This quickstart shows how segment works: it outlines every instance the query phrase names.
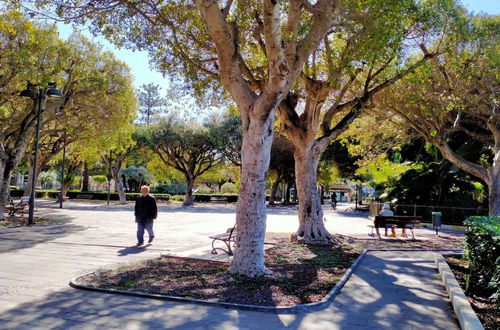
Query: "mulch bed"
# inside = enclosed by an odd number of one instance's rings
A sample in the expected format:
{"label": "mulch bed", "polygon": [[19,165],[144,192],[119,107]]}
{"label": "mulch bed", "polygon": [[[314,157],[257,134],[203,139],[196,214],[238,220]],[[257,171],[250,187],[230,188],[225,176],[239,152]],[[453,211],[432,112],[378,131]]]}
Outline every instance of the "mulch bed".
{"label": "mulch bed", "polygon": [[[7,216],[3,219],[5,220],[0,220],[0,226],[9,227],[13,227],[24,226],[28,225],[28,217],[26,216]],[[65,221],[59,220],[51,219],[36,217],[33,218],[34,224],[41,225],[50,225],[63,223]]]}
{"label": "mulch bed", "polygon": [[413,240],[396,240],[361,239],[339,235],[345,243],[341,246],[311,246],[290,242],[289,234],[268,234],[265,241],[272,240],[277,245],[265,251],[265,264],[274,274],[252,279],[241,275],[233,275],[228,273],[229,264],[224,262],[178,257],[166,256],[132,265],[122,266],[117,269],[107,270],[89,274],[79,278],[78,283],[86,286],[127,291],[182,297],[212,301],[268,306],[290,306],[321,301],[342,277],[346,271],[365,248],[450,249],[461,248],[462,236],[443,239],[437,239],[433,242]]}
{"label": "mulch bed", "polygon": [[182,297],[206,300],[266,306],[290,306],[318,301],[327,294],[359,255],[359,251],[351,247],[341,248],[330,246],[309,246],[296,244],[282,240],[274,247],[266,250],[265,261],[267,267],[273,271],[272,275],[250,278],[239,275],[232,275],[227,272],[229,264],[225,262],[166,256],[129,266],[124,266],[115,270],[93,273],[78,279],[81,284],[95,287]]}
{"label": "mulch bed", "polygon": [[[500,329],[500,306],[487,296],[484,296],[479,293],[473,295],[469,295],[467,298],[472,307],[485,329]],[[446,256],[446,260],[461,287],[465,291],[466,276],[469,272],[467,261],[463,257],[462,255]]]}

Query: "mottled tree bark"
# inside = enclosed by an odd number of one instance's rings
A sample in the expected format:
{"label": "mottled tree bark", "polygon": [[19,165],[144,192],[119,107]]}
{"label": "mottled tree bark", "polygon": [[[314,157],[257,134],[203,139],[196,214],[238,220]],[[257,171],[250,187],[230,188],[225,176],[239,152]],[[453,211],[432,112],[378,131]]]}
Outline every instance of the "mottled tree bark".
{"label": "mottled tree bark", "polygon": [[[23,197],[29,197],[31,193],[32,186],[33,172],[33,166],[30,166],[28,170],[27,180],[23,193]],[[38,163],[36,171],[37,178],[38,178],[41,170],[41,168]],[[32,160],[30,160],[30,164],[32,164]]]}
{"label": "mottled tree bark", "polygon": [[251,120],[248,129],[244,130],[242,149],[242,164],[240,190],[237,206],[237,223],[238,233],[235,252],[230,269],[231,273],[242,273],[248,276],[253,277],[271,273],[264,265],[264,238],[266,230],[266,215],[265,194],[267,171],[269,165],[273,134],[274,110],[265,122],[261,123],[259,119]]}
{"label": "mottled tree bark", "polygon": [[25,153],[32,135],[32,130],[33,126],[25,127],[23,131],[20,130],[14,133],[15,136],[9,141],[3,142],[5,141],[0,140],[0,213],[0,219],[3,219],[5,208],[8,201],[10,189],[10,181],[15,169],[16,169]]}
{"label": "mottled tree bark", "polygon": [[112,173],[115,184],[116,190],[119,196],[119,203],[122,204],[127,204],[125,191],[124,186],[122,179],[122,176],[120,175],[121,167],[121,160],[119,163],[118,160],[114,166],[112,166]]}
{"label": "mottled tree bark", "polygon": [[299,241],[309,244],[328,244],[336,240],[333,235],[328,232],[324,225],[324,216],[321,204],[321,200],[317,188],[317,172],[319,161],[321,154],[317,148],[315,148],[316,144],[308,145],[304,145],[301,149],[296,146],[295,155],[296,177],[296,183],[299,202],[299,227],[296,234]]}
{"label": "mottled tree bark", "polygon": [[187,175],[185,175],[186,185],[186,189],[184,198],[183,205],[188,206],[193,204],[192,197],[193,187],[194,189],[195,178],[191,176]]}
{"label": "mottled tree bark", "polygon": [[[220,72],[220,80],[239,108],[243,125],[242,160],[240,192],[238,200],[236,221],[238,228],[237,244],[230,268],[230,273],[238,273],[253,277],[270,273],[264,264],[264,237],[266,225],[265,194],[266,176],[269,164],[273,133],[274,114],[279,104],[288,93],[300,74],[306,61],[319,44],[330,28],[338,8],[338,1],[319,0],[308,8],[313,18],[307,33],[299,38],[302,12],[303,7],[300,1],[291,1],[287,9],[288,13],[284,15],[282,3],[277,1],[263,0],[262,12],[257,15],[262,18],[262,23],[255,32],[263,40],[262,45],[267,61],[267,69],[265,81],[257,81],[245,64],[239,48],[237,25],[226,20],[232,1],[228,1],[228,6],[222,10],[216,0],[195,0],[196,5],[206,25],[208,33],[216,48],[218,68]],[[283,40],[282,35],[284,25],[287,38]]]}

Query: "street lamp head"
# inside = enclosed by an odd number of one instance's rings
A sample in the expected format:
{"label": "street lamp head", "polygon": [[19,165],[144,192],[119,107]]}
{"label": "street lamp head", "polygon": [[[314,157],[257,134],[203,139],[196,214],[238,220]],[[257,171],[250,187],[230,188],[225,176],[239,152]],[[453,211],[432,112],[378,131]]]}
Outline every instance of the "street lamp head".
{"label": "street lamp head", "polygon": [[26,89],[20,92],[20,97],[32,99],[36,98],[37,94],[35,88],[37,86],[28,82],[27,85]]}
{"label": "street lamp head", "polygon": [[50,82],[48,83],[48,87],[46,93],[46,94],[48,97],[57,98],[61,98],[63,95],[61,90],[56,88],[56,83],[54,82]]}

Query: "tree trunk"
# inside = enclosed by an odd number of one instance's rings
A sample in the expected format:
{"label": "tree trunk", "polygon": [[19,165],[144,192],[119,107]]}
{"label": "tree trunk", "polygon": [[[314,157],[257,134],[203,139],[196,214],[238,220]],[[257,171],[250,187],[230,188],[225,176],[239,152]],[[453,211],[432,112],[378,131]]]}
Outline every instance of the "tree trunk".
{"label": "tree trunk", "polygon": [[489,192],[489,216],[500,216],[500,123],[498,114],[498,110],[496,117],[492,116],[492,120],[488,121],[488,126],[493,133],[494,139],[494,145],[492,149],[493,153],[494,153],[492,166],[488,170],[488,174],[489,180],[488,184]]}
{"label": "tree trunk", "polygon": [[358,184],[360,185],[356,185],[358,197],[358,205],[363,205],[363,195],[362,184]]}
{"label": "tree trunk", "polygon": [[23,134],[19,133],[19,137],[16,139],[11,148],[8,148],[8,143],[4,144],[0,142],[0,180],[0,219],[3,218],[5,207],[8,201],[10,190],[10,183],[11,177],[25,153],[29,142],[31,138],[32,130],[26,130]]}
{"label": "tree trunk", "polygon": [[121,162],[119,161],[115,161],[115,164],[112,165],[112,172],[113,178],[115,182],[115,187],[119,197],[119,203],[122,204],[127,204],[123,181],[122,182],[122,177],[120,174],[121,166]]}
{"label": "tree trunk", "polygon": [[[28,174],[28,180],[25,187],[24,186],[23,197],[29,197],[31,193],[32,186],[33,170],[32,162],[31,161],[31,166],[29,167]],[[36,171],[37,178],[38,178],[42,168],[40,163],[36,164],[38,165]]]}
{"label": "tree trunk", "polygon": [[295,154],[294,152],[296,175],[296,183],[299,202],[299,227],[296,233],[298,240],[307,244],[330,244],[334,238],[326,229],[324,225],[324,219],[323,212],[320,201],[320,197],[316,186],[317,170],[319,162],[320,153],[313,151],[314,145],[304,143],[303,145],[295,145]]}
{"label": "tree trunk", "polygon": [[28,173],[26,185],[24,187],[23,193],[23,197],[29,197],[31,193],[32,185],[33,169],[32,162],[31,165],[28,170]]}
{"label": "tree trunk", "polygon": [[82,191],[89,191],[89,183],[90,179],[89,176],[89,171],[87,162],[84,162],[83,168],[82,179]]}
{"label": "tree trunk", "polygon": [[70,185],[67,183],[63,183],[62,186],[62,190],[61,188],[62,194],[62,198],[65,198],[67,195],[67,191],[68,193],[69,187]]}
{"label": "tree trunk", "polygon": [[3,220],[4,216],[5,207],[8,202],[10,189],[10,180],[12,175],[13,169],[7,163],[2,161],[0,164],[0,173],[1,177],[0,186],[0,220]]}
{"label": "tree trunk", "polygon": [[500,155],[500,129],[493,129],[496,127],[492,125],[491,127],[494,137],[495,143],[493,147],[493,151],[494,157],[492,167],[486,168],[466,160],[457,153],[451,149],[444,139],[432,142],[439,148],[443,156],[459,168],[477,177],[487,184],[489,191],[489,216],[500,216]]}
{"label": "tree trunk", "polygon": [[285,205],[289,205],[290,203],[290,184],[288,183],[286,183],[284,197],[284,203]]}
{"label": "tree trunk", "polygon": [[195,179],[194,177],[187,175],[186,176],[186,188],[185,195],[183,203],[183,205],[188,206],[193,204],[192,197],[192,193],[194,185]]}
{"label": "tree trunk", "polygon": [[277,191],[279,187],[279,185],[282,180],[283,176],[282,171],[280,171],[276,179],[273,183],[271,189],[269,201],[269,205],[275,205],[275,199]]}
{"label": "tree trunk", "polygon": [[[494,162],[493,166],[489,170],[489,176],[491,177],[490,182],[488,185],[489,191],[489,216],[500,216],[500,166],[500,158],[498,162]],[[500,152],[497,153],[500,155]]]}
{"label": "tree trunk", "polygon": [[274,109],[264,122],[261,118],[251,118],[247,128],[243,129],[242,152],[242,162],[240,182],[240,189],[237,206],[236,220],[238,231],[234,256],[230,266],[230,273],[238,273],[253,277],[272,273],[264,266],[264,240],[266,229],[266,216],[265,193],[267,172],[270,160],[270,153],[274,132]]}

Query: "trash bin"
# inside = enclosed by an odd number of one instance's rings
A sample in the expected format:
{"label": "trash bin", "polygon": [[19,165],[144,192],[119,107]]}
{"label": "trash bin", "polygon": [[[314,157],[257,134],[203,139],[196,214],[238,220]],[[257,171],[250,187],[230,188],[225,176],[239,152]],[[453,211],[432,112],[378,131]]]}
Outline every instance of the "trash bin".
{"label": "trash bin", "polygon": [[442,216],[441,212],[432,212],[432,223],[433,227],[436,231],[436,235],[438,235],[438,232],[441,226],[441,216]]}

